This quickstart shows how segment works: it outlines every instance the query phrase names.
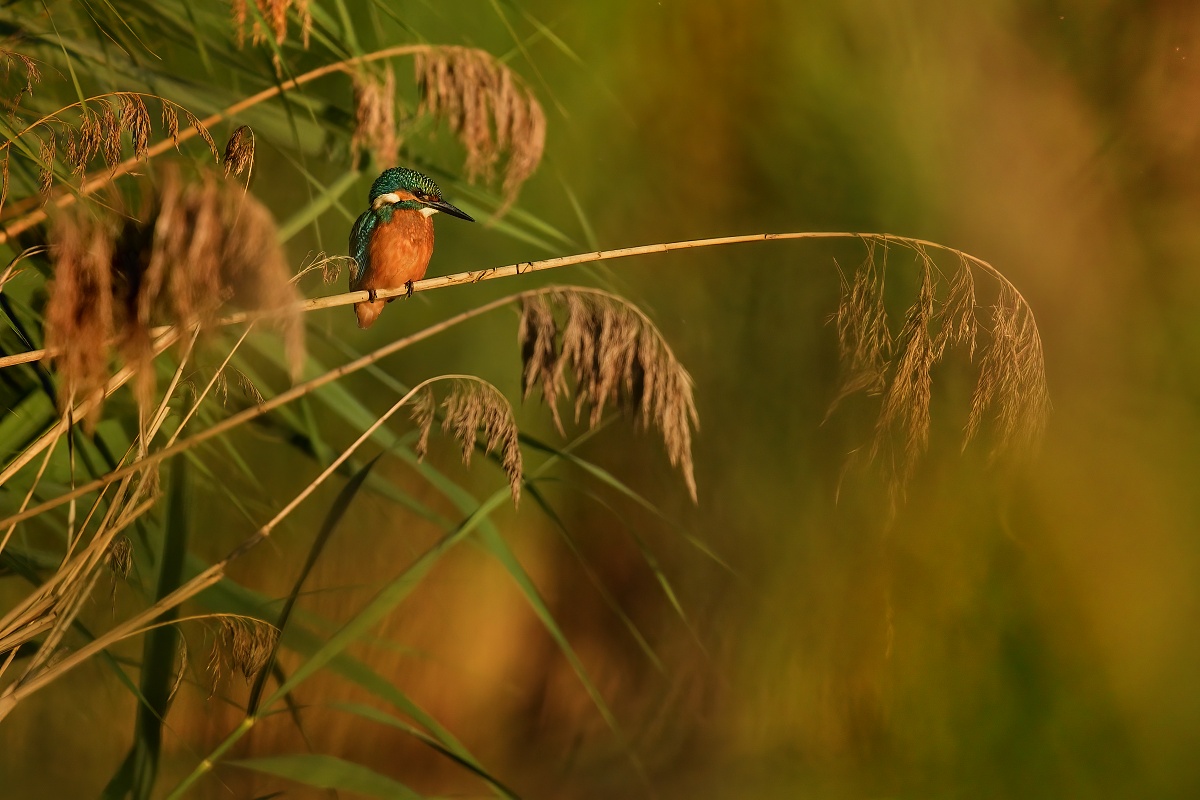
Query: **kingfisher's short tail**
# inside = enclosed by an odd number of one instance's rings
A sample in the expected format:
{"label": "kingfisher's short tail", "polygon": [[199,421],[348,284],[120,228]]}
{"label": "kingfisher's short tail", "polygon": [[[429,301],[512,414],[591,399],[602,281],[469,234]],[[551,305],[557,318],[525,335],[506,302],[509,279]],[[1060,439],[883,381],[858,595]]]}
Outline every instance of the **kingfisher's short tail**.
{"label": "kingfisher's short tail", "polygon": [[369,327],[375,322],[382,312],[387,303],[387,300],[382,299],[380,300],[359,302],[353,305],[358,319],[358,325],[361,330]]}

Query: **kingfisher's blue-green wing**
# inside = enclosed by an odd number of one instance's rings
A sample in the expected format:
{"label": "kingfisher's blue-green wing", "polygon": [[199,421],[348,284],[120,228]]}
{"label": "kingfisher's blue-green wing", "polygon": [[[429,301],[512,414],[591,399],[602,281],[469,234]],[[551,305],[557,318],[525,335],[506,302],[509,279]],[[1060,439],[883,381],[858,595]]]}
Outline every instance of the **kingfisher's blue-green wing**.
{"label": "kingfisher's blue-green wing", "polygon": [[371,235],[377,223],[377,216],[373,210],[369,209],[359,216],[352,227],[349,239],[349,253],[357,263],[357,268],[352,267],[350,277],[350,290],[354,291],[368,273],[370,268],[369,259],[369,244]]}

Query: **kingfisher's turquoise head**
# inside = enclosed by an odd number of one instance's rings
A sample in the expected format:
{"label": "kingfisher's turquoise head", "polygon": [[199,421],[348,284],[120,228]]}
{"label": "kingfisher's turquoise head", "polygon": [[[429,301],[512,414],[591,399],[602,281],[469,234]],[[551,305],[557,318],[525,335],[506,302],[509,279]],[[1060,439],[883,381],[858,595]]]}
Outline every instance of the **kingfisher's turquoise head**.
{"label": "kingfisher's turquoise head", "polygon": [[369,196],[371,208],[378,211],[386,207],[395,210],[414,210],[428,216],[440,211],[468,221],[475,221],[469,215],[442,199],[441,191],[435,182],[427,176],[412,169],[401,167],[394,167],[386,170],[373,182]]}

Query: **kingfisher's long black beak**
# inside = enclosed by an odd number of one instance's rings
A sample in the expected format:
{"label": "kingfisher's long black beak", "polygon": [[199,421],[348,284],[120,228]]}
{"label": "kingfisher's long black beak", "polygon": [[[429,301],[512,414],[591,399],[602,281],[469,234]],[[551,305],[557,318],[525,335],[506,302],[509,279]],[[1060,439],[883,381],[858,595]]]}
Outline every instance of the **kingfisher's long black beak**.
{"label": "kingfisher's long black beak", "polygon": [[471,222],[475,221],[472,217],[448,202],[439,199],[426,202],[426,205],[455,217]]}

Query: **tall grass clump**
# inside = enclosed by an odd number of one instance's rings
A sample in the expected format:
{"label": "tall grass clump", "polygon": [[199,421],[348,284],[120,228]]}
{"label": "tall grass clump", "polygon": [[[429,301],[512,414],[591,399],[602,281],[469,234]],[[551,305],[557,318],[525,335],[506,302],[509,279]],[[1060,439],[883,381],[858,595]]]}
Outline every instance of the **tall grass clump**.
{"label": "tall grass clump", "polygon": [[[529,467],[512,404],[538,395],[561,437],[623,417],[658,440],[693,504],[705,501],[692,454],[699,418],[692,378],[650,315],[613,292],[582,286],[520,284],[511,292],[328,366],[305,349],[306,320],[323,309],[365,301],[366,291],[306,298],[305,268],[295,269],[286,239],[326,209],[362,201],[345,197],[364,171],[425,158],[418,146],[440,125],[458,141],[463,163],[435,167],[479,186],[497,216],[509,211],[543,159],[548,120],[534,91],[507,63],[480,49],[412,43],[369,52],[340,38],[325,9],[306,0],[235,0],[227,10],[196,9],[196,57],[230,72],[203,98],[157,61],[142,72],[98,60],[91,40],[51,43],[38,18],[22,19],[27,37],[0,56],[22,84],[0,152],[0,244],[9,255],[0,293],[13,332],[3,340],[4,400],[21,415],[0,440],[0,554],[10,569],[0,615],[0,722],[84,662],[115,671],[140,707],[128,753],[105,796],[151,796],[174,703],[182,691],[216,697],[223,677],[239,672],[251,686],[248,701],[226,685],[220,697],[236,707],[239,721],[195,755],[169,796],[179,796],[226,762],[335,790],[385,778],[330,754],[280,754],[276,760],[236,759],[238,743],[263,721],[282,712],[303,732],[295,691],[317,673],[335,673],[404,712],[394,725],[503,797],[514,794],[457,739],[394,685],[361,669],[351,650],[401,605],[457,545],[475,536],[518,585],[623,749],[629,750],[618,721],[534,584],[498,533],[491,515],[564,460],[589,465],[567,445],[538,445],[544,460]],[[1048,403],[1040,336],[1030,307],[1014,286],[987,262],[937,244],[885,234],[791,232],[654,244],[483,268],[418,281],[411,291],[424,292],[586,263],[746,242],[837,238],[860,242],[867,252],[832,317],[844,374],[831,402],[859,392],[878,397],[878,416],[866,453],[885,470],[898,498],[928,445],[933,368],[952,348],[966,350],[979,371],[963,444],[991,431],[995,457],[1033,445],[1044,424]],[[340,625],[291,613],[311,571],[355,498],[369,492],[439,524],[442,534],[374,591],[365,606]],[[514,310],[513,355],[520,374],[495,377],[436,371],[410,387],[377,368],[381,361],[503,307]],[[321,135],[269,142],[273,150],[294,150],[297,173],[308,158],[333,156],[348,174],[280,222],[255,190],[256,150],[269,140],[250,118]],[[232,567],[274,536],[301,505],[314,506],[336,474],[340,487],[290,593],[274,604]],[[196,546],[194,487],[200,486],[249,518],[236,544],[214,559],[211,542]],[[270,492],[240,448],[246,430],[266,432],[256,447],[294,447],[304,454],[299,488]],[[482,502],[430,465],[431,434],[439,424],[467,467],[494,466],[500,487]],[[424,504],[373,465],[380,459],[406,464],[458,518]],[[884,293],[889,270],[915,269],[919,289],[901,319],[888,314]],[[342,388],[351,374],[378,381],[369,398]],[[405,57],[415,61],[412,86],[398,86],[394,64]],[[244,67],[251,52],[269,56],[276,75]],[[213,645],[205,670],[193,669],[198,640]],[[887,264],[890,248],[913,253],[912,264]],[[161,34],[179,40],[180,22],[164,15]],[[228,403],[230,382],[249,386],[242,403]],[[521,392],[511,400],[496,386],[507,380]],[[221,149],[213,131],[235,125]],[[132,639],[143,643],[141,660],[129,656]],[[986,291],[996,296],[988,311],[977,298]],[[396,797],[412,790],[387,778]],[[258,333],[276,330],[283,347]],[[945,274],[934,255],[955,263]],[[318,92],[322,78],[338,89]]]}

